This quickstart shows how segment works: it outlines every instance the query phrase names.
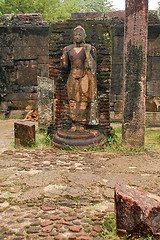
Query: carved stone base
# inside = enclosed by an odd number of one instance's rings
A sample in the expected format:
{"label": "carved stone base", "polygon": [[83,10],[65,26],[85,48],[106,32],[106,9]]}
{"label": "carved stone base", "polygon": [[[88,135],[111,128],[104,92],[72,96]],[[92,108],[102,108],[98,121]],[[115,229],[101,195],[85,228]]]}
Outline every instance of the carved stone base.
{"label": "carved stone base", "polygon": [[60,129],[62,130],[58,130],[54,137],[52,141],[52,143],[55,147],[64,148],[79,148],[81,149],[85,148],[90,148],[98,146],[102,146],[105,142],[105,138],[103,134],[96,130],[90,130],[80,133],[82,132],[76,132],[72,133],[65,129]]}

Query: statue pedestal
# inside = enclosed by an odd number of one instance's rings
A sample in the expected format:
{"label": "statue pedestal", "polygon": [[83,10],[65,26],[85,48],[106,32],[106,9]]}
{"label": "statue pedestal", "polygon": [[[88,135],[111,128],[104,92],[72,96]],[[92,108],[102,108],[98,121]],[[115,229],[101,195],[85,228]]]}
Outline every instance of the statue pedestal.
{"label": "statue pedestal", "polygon": [[98,146],[102,146],[105,142],[105,138],[103,134],[96,130],[88,130],[81,133],[82,132],[68,132],[70,131],[65,129],[61,129],[59,130],[58,130],[54,137],[52,141],[53,146],[66,149],[75,148],[83,149],[90,148]]}

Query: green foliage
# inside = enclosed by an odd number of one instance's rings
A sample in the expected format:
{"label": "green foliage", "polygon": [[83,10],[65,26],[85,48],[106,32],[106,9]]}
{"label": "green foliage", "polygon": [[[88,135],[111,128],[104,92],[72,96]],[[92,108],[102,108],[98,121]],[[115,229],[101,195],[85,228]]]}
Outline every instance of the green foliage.
{"label": "green foliage", "polygon": [[38,12],[42,13],[43,12],[45,7],[46,1],[40,0],[7,0],[0,0],[0,10],[1,14],[8,13],[8,14],[11,13],[15,14],[18,13],[32,13]]}
{"label": "green foliage", "polygon": [[108,11],[112,9],[112,4],[110,0],[105,1],[103,0],[79,0],[81,1],[73,0],[63,0],[65,1],[59,0],[0,0],[0,15],[5,14],[10,14],[8,13],[14,14],[35,13],[41,13],[43,17],[43,20],[48,21],[60,21],[65,20],[70,17],[71,13],[74,12],[79,12],[96,11],[103,12]]}
{"label": "green foliage", "polygon": [[98,0],[82,0],[80,1],[81,11],[84,12],[104,12],[111,11],[113,8],[112,1]]}

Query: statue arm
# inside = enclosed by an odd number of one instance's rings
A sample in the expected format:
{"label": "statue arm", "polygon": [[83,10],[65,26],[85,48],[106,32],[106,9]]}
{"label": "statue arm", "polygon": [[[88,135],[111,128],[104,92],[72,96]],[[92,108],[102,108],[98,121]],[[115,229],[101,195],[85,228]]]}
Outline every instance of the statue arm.
{"label": "statue arm", "polygon": [[93,75],[94,74],[96,73],[96,65],[97,65],[96,63],[97,59],[96,48],[92,47],[90,44],[86,44],[85,46],[86,62],[86,68],[90,69]]}
{"label": "statue arm", "polygon": [[68,69],[69,63],[69,59],[68,54],[66,46],[63,50],[63,53],[61,59],[61,67],[65,69]]}

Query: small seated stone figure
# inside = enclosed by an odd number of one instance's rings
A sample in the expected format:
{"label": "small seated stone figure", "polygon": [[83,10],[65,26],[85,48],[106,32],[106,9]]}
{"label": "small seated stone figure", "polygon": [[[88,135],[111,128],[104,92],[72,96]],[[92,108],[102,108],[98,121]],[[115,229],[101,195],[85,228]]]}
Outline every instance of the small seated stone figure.
{"label": "small seated stone figure", "polygon": [[86,36],[85,31],[81,26],[77,26],[73,31],[73,44],[65,47],[63,50],[63,54],[61,58],[61,64],[64,69],[69,69],[70,73],[67,82],[67,89],[70,111],[70,116],[72,120],[72,126],[69,132],[84,132],[87,125],[98,125],[99,123],[98,113],[97,98],[97,83],[96,74],[97,66],[96,59],[97,55],[96,48],[90,45],[85,43]]}

